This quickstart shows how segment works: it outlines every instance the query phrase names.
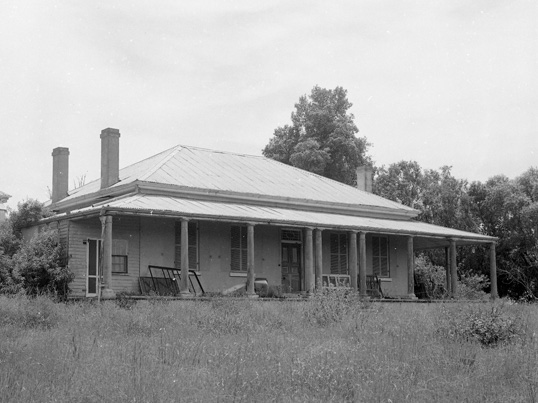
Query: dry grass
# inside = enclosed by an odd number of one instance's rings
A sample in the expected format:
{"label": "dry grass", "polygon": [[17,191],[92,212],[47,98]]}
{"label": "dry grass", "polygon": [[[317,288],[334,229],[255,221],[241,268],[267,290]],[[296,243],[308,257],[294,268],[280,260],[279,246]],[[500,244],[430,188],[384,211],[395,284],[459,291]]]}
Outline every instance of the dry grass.
{"label": "dry grass", "polygon": [[[455,306],[416,304],[362,304],[357,301],[347,302],[338,298],[301,302],[261,301],[218,299],[209,302],[183,301],[168,302],[142,301],[131,307],[112,302],[55,304],[43,297],[33,299],[0,297],[0,402],[272,402],[337,402],[346,401],[369,402],[484,402],[538,401],[538,348],[535,337],[538,321],[537,306],[513,305],[503,307],[508,314],[524,318],[525,325],[511,343],[486,349],[474,342],[457,340],[438,331],[440,318]],[[328,306],[319,316],[320,306]]]}

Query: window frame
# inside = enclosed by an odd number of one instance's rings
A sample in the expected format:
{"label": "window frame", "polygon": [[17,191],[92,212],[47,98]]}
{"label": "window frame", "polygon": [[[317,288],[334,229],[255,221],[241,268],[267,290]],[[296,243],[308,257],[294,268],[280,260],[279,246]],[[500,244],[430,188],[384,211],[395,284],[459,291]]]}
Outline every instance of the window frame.
{"label": "window frame", "polygon": [[[118,255],[112,255],[112,274],[128,274],[128,255],[126,255],[120,254],[122,255],[116,254]],[[123,258],[123,262],[124,270],[120,271],[115,270],[115,269],[118,265],[117,264],[114,260],[116,259],[114,258]]]}
{"label": "window frame", "polygon": [[[391,278],[390,264],[389,241],[389,237],[380,235],[372,235],[372,274],[376,276],[381,279],[387,278]],[[385,242],[385,248],[382,247],[382,240],[386,241]],[[377,241],[377,249],[379,252],[377,255],[375,254],[376,246]],[[386,267],[383,267],[383,258],[386,262]],[[376,259],[377,261],[378,272],[376,272]],[[381,254],[385,251],[385,255]]]}
{"label": "window frame", "polygon": [[[329,237],[330,255],[330,274],[349,275],[349,238],[347,232],[331,232]],[[333,241],[334,237],[337,237],[337,252],[333,252]],[[336,258],[336,267],[332,265]],[[342,263],[344,263],[345,267],[343,270]],[[343,261],[345,257],[345,263]]]}
{"label": "window frame", "polygon": [[[230,269],[231,273],[247,273],[247,269],[248,249],[247,239],[248,235],[248,227],[241,225],[232,225],[230,228]],[[239,230],[239,241],[238,245],[234,245],[234,231]],[[239,252],[239,257],[234,260],[234,251]],[[238,267],[235,265],[238,263]]]}

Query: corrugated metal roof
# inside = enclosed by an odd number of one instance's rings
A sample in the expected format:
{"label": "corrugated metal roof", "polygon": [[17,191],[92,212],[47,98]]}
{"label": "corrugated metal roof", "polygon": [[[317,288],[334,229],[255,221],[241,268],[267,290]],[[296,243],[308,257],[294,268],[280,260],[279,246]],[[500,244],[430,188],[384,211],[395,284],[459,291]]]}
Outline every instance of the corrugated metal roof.
{"label": "corrugated metal roof", "polygon": [[[404,212],[415,211],[403,205],[341,183],[264,157],[238,154],[183,146],[176,146],[152,157],[120,170],[120,182],[112,187],[123,185],[137,180],[146,182],[218,191],[222,191],[292,199],[304,199],[318,201],[322,203],[341,203],[386,208]],[[100,181],[98,180],[72,191],[66,201],[82,195],[87,195],[100,190]]]}
{"label": "corrugated metal roof", "polygon": [[[493,242],[496,238],[415,221],[381,219],[305,211],[288,209],[253,206],[241,204],[213,202],[189,200],[172,197],[139,194],[118,199],[92,208],[97,210],[104,206],[111,209],[128,210],[135,212],[155,214],[155,215],[171,213],[199,218],[218,219],[236,221],[251,221],[262,223],[346,229],[352,229],[386,233],[400,233],[404,234],[448,238],[452,237],[472,241]],[[84,209],[79,211],[87,211],[92,209]]]}

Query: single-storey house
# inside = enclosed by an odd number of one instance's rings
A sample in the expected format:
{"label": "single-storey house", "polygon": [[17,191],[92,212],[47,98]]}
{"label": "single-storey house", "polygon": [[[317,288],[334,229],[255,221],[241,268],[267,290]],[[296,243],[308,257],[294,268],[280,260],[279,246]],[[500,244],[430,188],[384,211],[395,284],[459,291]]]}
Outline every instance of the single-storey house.
{"label": "single-storey house", "polygon": [[182,296],[192,295],[191,276],[197,276],[206,292],[224,292],[245,284],[247,295],[255,297],[255,279],[263,278],[269,286],[287,293],[311,293],[323,286],[345,284],[366,297],[368,290],[367,279],[374,275],[381,283],[384,294],[396,298],[414,298],[414,252],[429,248],[446,248],[450,263],[447,270],[447,283],[453,293],[456,289],[456,254],[458,245],[485,244],[490,245],[492,297],[496,296],[495,238],[414,221],[418,211],[371,193],[372,169],[359,169],[357,188],[266,158],[179,145],[119,170],[119,130],[108,128],[101,131],[101,178],[68,191],[69,149],[61,147],[53,149],[53,177],[51,209],[56,213],[39,224],[57,228],[68,255],[68,266],[75,276],[71,288],[74,296],[113,298],[119,292],[138,294],[142,292],[142,278],[163,276],[173,270],[171,278]]}

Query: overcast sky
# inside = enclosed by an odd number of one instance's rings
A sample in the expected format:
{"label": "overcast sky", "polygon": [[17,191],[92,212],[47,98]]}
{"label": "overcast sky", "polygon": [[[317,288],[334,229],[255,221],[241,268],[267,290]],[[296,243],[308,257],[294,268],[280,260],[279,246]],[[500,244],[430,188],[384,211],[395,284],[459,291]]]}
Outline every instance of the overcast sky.
{"label": "overcast sky", "polygon": [[513,178],[538,164],[538,4],[535,0],[353,1],[129,1],[100,0],[84,1],[2,0],[0,7],[0,190],[12,195],[10,207],[27,198],[48,199],[52,167],[51,149],[61,146],[70,148],[70,186],[85,174],[88,181],[100,176],[100,131],[107,126],[120,129],[120,167],[126,166],[178,144],[259,155],[277,127],[289,123],[294,104],[316,84],[324,88],[345,87],[360,134],[372,143],[370,153],[377,166],[404,160],[416,160],[424,169],[452,165],[455,177],[483,181],[498,173]]}

